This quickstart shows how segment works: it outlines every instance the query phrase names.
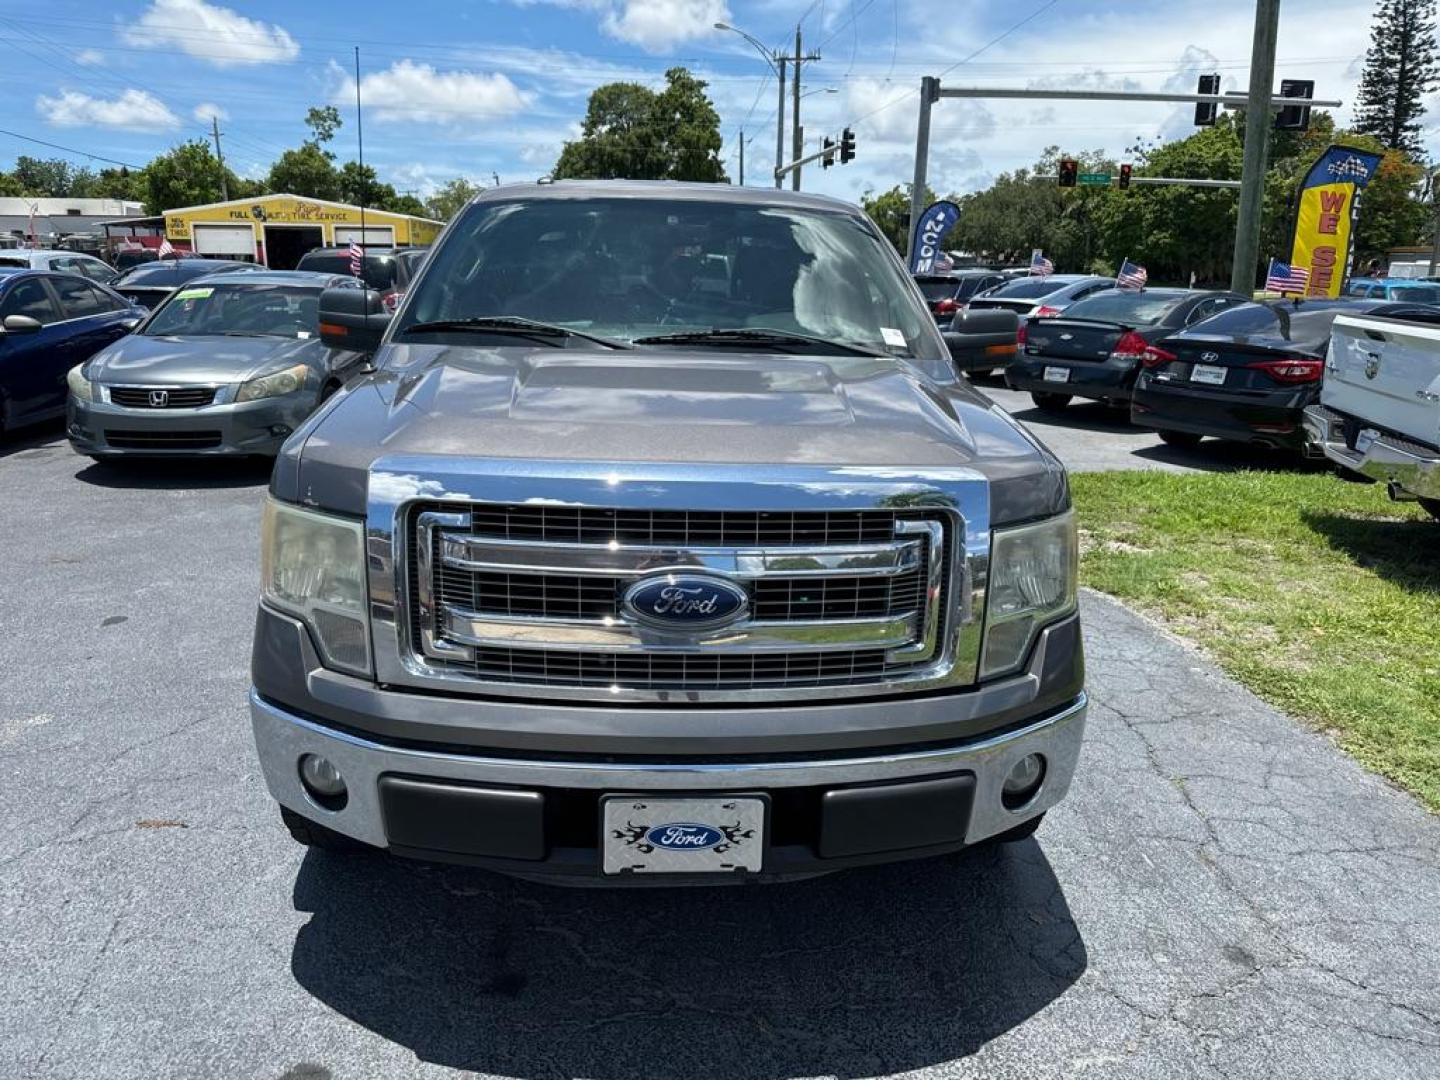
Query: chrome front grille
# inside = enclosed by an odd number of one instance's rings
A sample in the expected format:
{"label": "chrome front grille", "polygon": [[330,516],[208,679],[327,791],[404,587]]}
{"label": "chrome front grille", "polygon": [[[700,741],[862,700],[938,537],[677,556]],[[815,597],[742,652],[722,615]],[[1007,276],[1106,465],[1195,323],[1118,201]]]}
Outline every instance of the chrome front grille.
{"label": "chrome front grille", "polygon": [[115,386],[108,389],[110,400],[115,405],[130,408],[157,409],[192,408],[212,405],[217,387],[125,387]]}
{"label": "chrome front grille", "polygon": [[[941,513],[918,510],[701,512],[479,505],[423,504],[413,508],[409,522],[410,640],[420,663],[488,683],[652,693],[758,690],[884,684],[936,663],[949,596],[950,543]],[[626,618],[620,598],[635,581],[666,572],[712,572],[744,586],[749,614],[739,622],[706,632],[659,631]]]}

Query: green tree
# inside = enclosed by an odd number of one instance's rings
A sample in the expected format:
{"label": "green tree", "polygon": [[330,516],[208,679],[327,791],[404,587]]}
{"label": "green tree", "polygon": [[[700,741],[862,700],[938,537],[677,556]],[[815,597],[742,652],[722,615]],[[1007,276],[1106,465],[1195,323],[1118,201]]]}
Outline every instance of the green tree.
{"label": "green tree", "polygon": [[[871,190],[865,190],[860,200],[862,208],[897,250],[903,254],[907,246],[906,225],[910,212],[910,193],[913,185],[906,184],[897,186],[877,195]],[[927,187],[925,205],[927,206],[936,200],[935,192]]]}
{"label": "green tree", "polygon": [[220,201],[222,197],[222,177],[234,191],[237,181],[234,174],[223,168],[212,152],[208,141],[198,139],[182,143],[152,160],[143,171],[143,186],[145,209],[148,214],[158,214],[166,210]]}
{"label": "green tree", "polygon": [[313,142],[323,144],[331,141],[343,123],[338,110],[334,105],[308,108],[304,122],[311,129]]}
{"label": "green tree", "polygon": [[333,163],[332,156],[324,151],[318,143],[307,139],[300,147],[285,151],[272,165],[266,180],[270,192],[291,194],[313,198],[338,201],[341,194],[340,176]]}
{"label": "green tree", "polygon": [[457,177],[440,186],[426,201],[424,211],[427,216],[443,221],[449,221],[473,198],[484,188],[461,177]]}
{"label": "green tree", "polygon": [[143,171],[131,171],[126,167],[101,169],[98,173],[78,169],[72,181],[70,193],[73,197],[90,198],[103,198],[144,201],[146,197],[146,185]]}
{"label": "green tree", "polygon": [[1367,51],[1357,104],[1355,131],[1377,137],[1387,147],[1402,149],[1417,155],[1423,150],[1421,138],[1426,95],[1437,83],[1437,67],[1435,34],[1436,0],[1380,0],[1372,22],[1371,45]]}
{"label": "green tree", "polygon": [[11,173],[7,172],[0,172],[0,197],[16,197],[25,195],[24,185]]}
{"label": "green tree", "polygon": [[426,205],[415,195],[408,193],[398,193],[391,199],[382,208],[393,212],[423,217],[429,216]]}
{"label": "green tree", "polygon": [[17,159],[12,174],[23,190],[23,194],[35,197],[63,197],[69,195],[74,171],[71,165],[62,159],[40,159],[21,154]]}
{"label": "green tree", "polygon": [[718,154],[721,146],[718,114],[705,92],[706,84],[681,66],[666,71],[666,88],[658,94],[636,83],[610,83],[597,88],[590,96],[580,139],[566,143],[552,173],[557,178],[613,178],[662,179],[729,182]]}

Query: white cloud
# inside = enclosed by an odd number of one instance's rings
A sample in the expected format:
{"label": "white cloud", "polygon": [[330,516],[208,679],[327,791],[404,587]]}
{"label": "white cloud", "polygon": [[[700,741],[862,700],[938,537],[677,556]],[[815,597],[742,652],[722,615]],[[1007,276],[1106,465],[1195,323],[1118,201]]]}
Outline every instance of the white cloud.
{"label": "white cloud", "polygon": [[145,132],[161,132],[177,128],[180,124],[179,117],[161,101],[146,91],[132,89],[124,91],[117,99],[109,100],[67,90],[54,97],[39,95],[35,102],[37,113],[50,125],[60,127],[103,127]]}
{"label": "white cloud", "polygon": [[85,66],[102,66],[105,62],[104,56],[99,50],[91,48],[84,48],[75,53],[73,58],[76,63]]}
{"label": "white cloud", "polygon": [[122,29],[122,36],[128,44],[139,47],[170,46],[219,67],[286,62],[295,59],[300,51],[298,42],[282,27],[245,17],[230,9],[198,0],[152,0],[151,5],[136,22]]}
{"label": "white cloud", "polygon": [[225,121],[229,119],[229,112],[222,107],[214,103],[206,102],[196,106],[192,112],[194,119],[203,123],[207,123],[214,119]]}
{"label": "white cloud", "polygon": [[[365,75],[361,79],[362,98],[367,114],[381,121],[404,121],[439,124],[456,124],[480,120],[493,120],[515,114],[528,106],[529,98],[505,74],[464,71],[438,71],[430,65],[406,59],[399,61],[386,70]],[[341,83],[331,99],[338,105],[352,104],[355,98],[354,79],[332,62],[331,72]]]}
{"label": "white cloud", "polygon": [[651,52],[661,52],[681,43],[714,34],[714,22],[728,20],[730,16],[725,0],[622,0],[607,12],[602,21],[602,28],[612,37],[635,44]]}

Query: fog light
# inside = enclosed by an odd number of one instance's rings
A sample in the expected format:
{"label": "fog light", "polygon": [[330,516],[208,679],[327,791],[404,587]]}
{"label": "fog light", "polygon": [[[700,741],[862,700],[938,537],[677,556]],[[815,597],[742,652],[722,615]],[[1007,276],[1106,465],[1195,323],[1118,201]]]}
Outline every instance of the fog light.
{"label": "fog light", "polygon": [[1045,760],[1040,754],[1029,754],[1017,761],[1010,771],[1002,787],[1002,802],[1008,809],[1016,809],[1030,801],[1037,792],[1043,781],[1045,773]]}
{"label": "fog light", "polygon": [[312,797],[323,806],[330,809],[342,808],[347,797],[346,785],[337,768],[326,758],[313,754],[305,754],[299,760],[299,770],[302,782]]}

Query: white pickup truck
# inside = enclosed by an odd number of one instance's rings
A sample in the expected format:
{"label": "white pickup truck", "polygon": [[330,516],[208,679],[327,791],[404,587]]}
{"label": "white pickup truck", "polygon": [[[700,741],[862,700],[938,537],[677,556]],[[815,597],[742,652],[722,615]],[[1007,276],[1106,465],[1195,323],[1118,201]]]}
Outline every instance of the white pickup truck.
{"label": "white pickup truck", "polygon": [[1411,308],[1399,314],[1340,315],[1333,324],[1320,403],[1305,410],[1305,423],[1311,437],[1331,461],[1352,472],[1385,483],[1392,499],[1417,500],[1431,514],[1440,519],[1440,309]]}

